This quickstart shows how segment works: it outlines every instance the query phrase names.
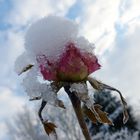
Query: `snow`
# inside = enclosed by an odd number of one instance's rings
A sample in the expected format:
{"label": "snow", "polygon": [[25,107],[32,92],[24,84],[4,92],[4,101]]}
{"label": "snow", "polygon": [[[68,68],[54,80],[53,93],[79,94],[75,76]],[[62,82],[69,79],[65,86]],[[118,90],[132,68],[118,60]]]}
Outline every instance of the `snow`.
{"label": "snow", "polygon": [[86,83],[83,82],[79,83],[75,83],[71,84],[70,91],[72,92],[76,92],[74,93],[87,107],[88,108],[93,112],[96,118],[100,123],[101,121],[101,120],[98,114],[94,108],[94,103],[95,103],[93,99],[94,98],[92,98],[89,96],[87,87]]}
{"label": "snow", "polygon": [[[27,73],[26,71],[26,76],[23,80],[22,84],[30,98],[39,97],[51,103],[52,104],[57,102],[57,95],[55,90],[54,92],[50,85],[46,85],[45,83],[39,81],[38,78],[41,74],[39,69],[39,65],[37,60],[38,56],[45,56],[49,62],[57,62],[64,52],[69,43],[74,43],[77,48],[82,52],[92,53],[94,44],[89,43],[89,41],[83,37],[79,36],[78,31],[78,25],[74,22],[66,18],[55,16],[50,15],[50,16],[42,18],[34,23],[29,27],[25,36],[25,52],[17,58],[16,62],[15,63],[15,71],[19,74],[21,73],[23,69],[27,67],[29,64],[34,65]],[[85,89],[85,84],[73,84],[71,88],[71,91],[75,91],[79,93],[82,92],[87,93],[87,86]],[[88,98],[90,98],[86,94],[82,96]],[[46,63],[45,62],[45,67],[47,67]],[[81,95],[78,96],[81,98]]]}
{"label": "snow", "polygon": [[86,52],[84,51],[91,53],[92,53],[94,48],[95,48],[95,45],[94,44],[89,42],[87,39],[82,36],[78,37],[75,39],[75,41],[76,47],[80,49],[81,52]]}
{"label": "snow", "polygon": [[25,36],[25,52],[18,58],[17,59],[15,68],[16,70],[14,71],[18,72],[21,71],[27,62],[31,62],[28,60],[36,61],[36,57],[39,55],[45,55],[48,59],[49,60],[58,60],[62,53],[64,52],[67,45],[67,44],[71,42],[75,44],[75,47],[79,48],[82,53],[84,51],[92,53],[94,46],[94,44],[90,43],[85,37],[81,36],[79,36],[78,31],[79,33],[78,26],[75,22],[74,22],[66,18],[64,18],[56,16],[49,16],[41,19],[30,25]]}
{"label": "snow", "polygon": [[89,96],[87,86],[87,84],[83,82],[79,82],[81,83],[75,83],[71,84],[70,90],[71,92],[75,92],[76,96],[82,101],[83,101],[88,108],[91,108],[92,107],[94,103],[94,99],[93,98]]}
{"label": "snow", "polygon": [[36,97],[40,97],[44,100],[48,102],[50,104],[57,106],[58,104],[57,105],[58,101],[57,96],[57,91],[50,86],[50,84],[42,83],[38,80],[38,72],[36,67],[33,67],[27,74],[25,78],[23,80],[22,84],[25,90],[30,98],[30,99],[34,99]]}
{"label": "snow", "polygon": [[88,108],[91,108],[95,102],[94,101],[93,96],[89,96],[88,91],[87,84],[83,82],[79,82],[81,83],[75,83],[71,84],[70,90],[71,92],[75,92],[76,96],[82,101],[83,101]]}
{"label": "snow", "polygon": [[73,83],[72,85],[71,83],[70,91],[72,92],[76,92],[80,94],[81,93],[82,94],[83,93],[87,93],[88,92],[87,89],[87,85],[84,83]]}
{"label": "snow", "polygon": [[22,84],[25,89],[25,90],[30,98],[32,98],[36,97],[41,96],[41,95],[40,91],[44,89],[41,89],[41,84],[38,80],[37,78],[38,74],[38,72],[37,67],[34,66],[27,74],[25,78],[23,80]]}
{"label": "snow", "polygon": [[98,133],[95,135],[93,137],[94,140],[139,140],[139,132],[138,131],[132,132],[134,133],[130,132],[126,127],[125,129],[121,129],[123,130],[110,134],[111,133],[105,133],[105,134],[102,132]]}
{"label": "snow", "polygon": [[27,65],[35,63],[33,61],[27,52],[23,52],[16,60],[15,65],[15,70],[17,74],[20,74],[24,67],[25,68]]}
{"label": "snow", "polygon": [[41,95],[42,99],[46,101],[50,104],[55,105],[57,105],[58,102],[56,101],[58,101],[57,96],[57,91],[53,90],[55,89],[50,86],[51,85],[42,84],[41,89]]}
{"label": "snow", "polygon": [[82,82],[78,83],[75,83],[71,84],[70,90],[71,92],[75,92],[75,95],[82,101],[84,101],[82,102],[86,104],[85,105],[89,108],[91,108],[93,106],[94,102],[93,98],[89,96],[87,87],[86,83]]}
{"label": "snow", "polygon": [[61,17],[51,16],[47,16],[49,17],[45,17],[33,24],[32,24],[27,32],[25,39],[25,48],[29,51],[33,53],[33,55],[45,54],[49,59],[57,59],[61,53],[62,53],[65,48],[65,44],[72,41],[77,36],[78,32],[78,26],[73,22],[67,19]]}

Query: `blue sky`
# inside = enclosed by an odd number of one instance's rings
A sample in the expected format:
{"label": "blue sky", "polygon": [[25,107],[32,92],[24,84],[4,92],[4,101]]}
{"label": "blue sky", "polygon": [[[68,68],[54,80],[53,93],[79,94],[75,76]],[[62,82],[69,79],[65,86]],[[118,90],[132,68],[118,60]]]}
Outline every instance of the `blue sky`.
{"label": "blue sky", "polygon": [[[104,0],[70,0],[59,0],[61,1],[53,0],[23,0],[25,1],[17,0],[0,0],[0,68],[1,66],[0,78],[0,130],[6,129],[4,122],[16,112],[22,110],[23,105],[28,104],[28,98],[26,94],[20,84],[22,78],[18,77],[14,71],[14,63],[17,57],[23,52],[24,48],[24,36],[27,29],[30,24],[39,19],[50,14],[53,14],[70,18],[74,20],[79,24],[80,28],[80,34],[85,36],[89,41],[95,43],[96,48],[95,51],[99,58],[100,62],[102,66],[102,69],[94,74],[97,78],[109,84],[119,88],[123,92],[125,97],[129,100],[130,104],[138,106],[140,99],[139,91],[140,81],[139,77],[140,65],[139,61],[140,59],[140,49],[139,45],[140,27],[140,1],[136,0],[114,0],[116,1],[108,0],[105,4]],[[4,132],[0,132],[0,140],[6,140],[6,131]]]}

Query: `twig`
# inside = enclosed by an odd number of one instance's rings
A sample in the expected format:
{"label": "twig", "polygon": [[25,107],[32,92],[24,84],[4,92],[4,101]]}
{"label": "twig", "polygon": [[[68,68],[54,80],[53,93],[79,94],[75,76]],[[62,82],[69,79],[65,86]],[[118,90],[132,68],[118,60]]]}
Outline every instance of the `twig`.
{"label": "twig", "polygon": [[38,112],[39,117],[42,123],[44,122],[43,118],[42,117],[42,111],[47,103],[46,101],[42,100],[41,106]]}

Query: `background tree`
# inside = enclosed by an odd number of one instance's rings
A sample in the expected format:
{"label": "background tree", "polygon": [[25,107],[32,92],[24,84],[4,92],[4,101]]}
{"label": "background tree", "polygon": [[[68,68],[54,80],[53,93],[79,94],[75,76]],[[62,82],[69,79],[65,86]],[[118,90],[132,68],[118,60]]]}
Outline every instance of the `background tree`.
{"label": "background tree", "polygon": [[138,122],[135,119],[133,114],[132,109],[129,105],[128,109],[129,119],[127,123],[125,124],[123,124],[123,120],[122,119],[123,117],[121,104],[117,97],[112,95],[110,91],[106,90],[99,92],[95,92],[94,97],[95,103],[99,104],[103,107],[102,110],[108,113],[110,119],[113,121],[114,125],[114,126],[102,124],[98,123],[97,125],[93,124],[87,119],[87,121],[89,125],[91,134],[94,135],[100,132],[107,133],[107,132],[112,133],[119,131],[122,129],[123,129],[127,128],[129,132],[133,132],[138,131],[137,124],[138,126]]}
{"label": "background tree", "polygon": [[[122,110],[120,102],[117,99],[117,97],[112,96],[109,91],[104,91],[100,93],[96,92],[94,96],[96,104],[97,103],[99,103],[103,106],[103,110],[110,113],[109,117],[113,120],[114,124],[114,126],[106,125],[102,125],[98,123],[98,125],[93,124],[87,120],[88,125],[90,129],[90,133],[93,135],[94,133],[93,139],[96,140],[139,140],[139,131],[137,128],[137,121],[134,119],[131,107],[128,108],[129,116],[130,117],[128,122],[124,125],[122,121]],[[9,133],[8,135],[10,140],[49,140],[48,136],[46,135],[42,126],[37,115],[33,112],[37,112],[34,110],[30,110],[25,107],[23,111],[18,113],[15,118],[11,118],[11,120],[7,123],[8,131],[9,129]],[[51,106],[47,106],[44,111],[42,116],[49,118],[49,120],[54,121],[57,126],[56,130],[58,135],[58,140],[84,140],[83,136],[72,107],[71,105],[67,105],[66,108],[68,109],[58,109]]]}
{"label": "background tree", "polygon": [[45,135],[44,135],[42,126],[38,118],[35,117],[35,113],[32,112],[35,112],[28,109],[27,108],[26,106],[23,111],[18,113],[12,118],[7,122],[8,134],[10,140],[49,140],[47,136]]}
{"label": "background tree", "polygon": [[109,131],[105,133],[104,132],[100,132],[95,135],[94,134],[94,139],[92,140],[139,140],[139,132],[138,131],[132,132],[130,132],[127,128],[123,128],[125,129],[121,129],[120,131],[113,132],[115,133],[110,133]]}
{"label": "background tree", "polygon": [[[36,111],[34,110],[30,110],[25,107],[23,111],[16,114],[16,116],[7,122],[8,134],[10,140],[49,140],[49,138],[46,134],[40,122],[38,117],[35,116],[37,116],[34,112]],[[56,132],[57,130],[58,138],[60,140],[84,140],[82,133],[73,110],[72,106],[67,106],[67,109],[58,109],[51,106],[45,108],[44,114],[43,114],[45,118],[46,114],[48,119],[55,122],[57,127]]]}

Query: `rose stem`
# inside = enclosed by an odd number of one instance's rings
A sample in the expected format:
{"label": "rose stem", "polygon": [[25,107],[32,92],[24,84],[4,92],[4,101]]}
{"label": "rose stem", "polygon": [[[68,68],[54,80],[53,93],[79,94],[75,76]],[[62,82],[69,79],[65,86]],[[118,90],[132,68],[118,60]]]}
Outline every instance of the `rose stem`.
{"label": "rose stem", "polygon": [[85,140],[91,140],[91,138],[89,132],[87,128],[87,126],[84,119],[83,114],[81,107],[81,102],[77,96],[72,92],[69,90],[70,88],[69,84],[68,86],[67,84],[64,88],[69,97],[71,101],[76,115],[80,126],[82,131],[85,138]]}

